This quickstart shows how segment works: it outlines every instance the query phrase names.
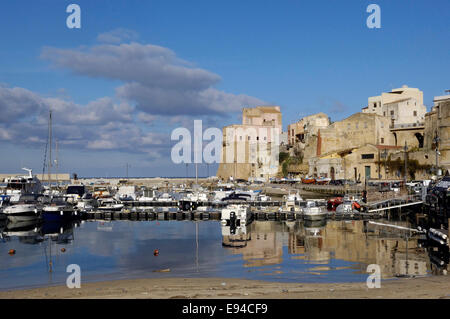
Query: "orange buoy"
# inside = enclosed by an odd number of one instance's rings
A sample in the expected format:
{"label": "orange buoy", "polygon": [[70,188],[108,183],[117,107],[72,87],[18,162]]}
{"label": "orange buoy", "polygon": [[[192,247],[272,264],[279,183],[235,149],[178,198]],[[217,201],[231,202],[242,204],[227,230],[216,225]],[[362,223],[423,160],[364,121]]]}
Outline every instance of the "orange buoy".
{"label": "orange buoy", "polygon": [[14,255],[16,252],[16,250],[12,249],[10,249],[8,253],[10,254],[8,255]]}
{"label": "orange buoy", "polygon": [[65,248],[61,248],[61,252],[65,253],[64,252],[67,250]]}
{"label": "orange buoy", "polygon": [[159,254],[159,250],[157,249],[155,249],[153,253],[155,255],[153,256],[158,256]]}

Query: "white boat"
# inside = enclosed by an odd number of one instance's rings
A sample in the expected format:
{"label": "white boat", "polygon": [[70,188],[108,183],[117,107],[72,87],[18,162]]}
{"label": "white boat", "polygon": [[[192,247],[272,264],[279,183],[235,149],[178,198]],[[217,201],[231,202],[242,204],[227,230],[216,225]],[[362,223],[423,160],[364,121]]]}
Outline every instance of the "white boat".
{"label": "white boat", "polygon": [[125,186],[120,186],[115,196],[116,199],[122,201],[136,201],[137,197],[136,193],[137,191],[136,186],[131,186],[127,185]]}
{"label": "white boat", "polygon": [[96,209],[103,211],[121,211],[124,206],[124,205],[120,203],[113,198],[103,198],[99,200],[99,207]]}
{"label": "white boat", "polygon": [[285,209],[286,211],[295,212],[300,212],[301,210],[300,206],[296,204],[300,201],[302,201],[302,199],[298,192],[294,194],[289,193],[288,195],[284,195],[285,203]]}
{"label": "white boat", "polygon": [[351,200],[345,199],[344,199],[343,203],[336,207],[336,214],[342,214],[357,213],[358,211],[353,208],[353,203]]}
{"label": "white boat", "polygon": [[232,204],[234,205],[229,205],[225,208],[222,209],[221,214],[221,221],[222,225],[229,226],[237,226],[246,225],[250,222],[251,218],[251,214],[249,206],[245,205],[236,205]]}
{"label": "white boat", "polygon": [[317,220],[321,220],[326,218],[327,214],[325,210],[321,207],[317,205],[315,201],[307,201],[306,206],[303,210],[303,218],[306,220],[311,220],[309,221]]}
{"label": "white boat", "polygon": [[74,184],[68,186],[66,191],[66,195],[65,195],[67,202],[71,203],[76,204],[82,199],[84,195],[88,193],[85,185],[81,184]]}
{"label": "white boat", "polygon": [[169,202],[174,201],[174,199],[171,195],[167,193],[163,193],[163,194],[159,196],[156,200],[160,202]]}
{"label": "white boat", "polygon": [[3,214],[5,214],[9,221],[14,222],[39,220],[42,209],[39,204],[33,203],[27,203],[18,201],[19,203],[3,208]]}
{"label": "white boat", "polygon": [[208,200],[208,194],[207,194],[203,192],[188,192],[184,198],[181,200],[184,200],[196,202],[207,202]]}
{"label": "white boat", "polygon": [[28,194],[40,194],[44,191],[41,182],[37,177],[32,175],[32,170],[27,168],[21,168],[29,173],[27,174],[29,175],[17,176],[5,179],[6,187],[6,193],[10,198],[11,203],[17,203],[20,199],[21,195]]}
{"label": "white boat", "polygon": [[268,196],[263,194],[259,194],[256,198],[257,201],[266,202],[271,200],[272,199]]}

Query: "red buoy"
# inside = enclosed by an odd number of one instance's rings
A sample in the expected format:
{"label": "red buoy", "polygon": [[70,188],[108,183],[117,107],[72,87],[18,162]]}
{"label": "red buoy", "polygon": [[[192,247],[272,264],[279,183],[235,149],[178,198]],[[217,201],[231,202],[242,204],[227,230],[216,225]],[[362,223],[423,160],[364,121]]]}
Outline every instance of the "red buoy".
{"label": "red buoy", "polygon": [[14,255],[16,252],[16,250],[12,249],[9,250],[9,255]]}
{"label": "red buoy", "polygon": [[157,249],[155,249],[153,254],[155,255],[153,256],[158,256],[159,254],[159,250]]}
{"label": "red buoy", "polygon": [[64,252],[67,250],[65,248],[61,248],[61,252],[65,253]]}

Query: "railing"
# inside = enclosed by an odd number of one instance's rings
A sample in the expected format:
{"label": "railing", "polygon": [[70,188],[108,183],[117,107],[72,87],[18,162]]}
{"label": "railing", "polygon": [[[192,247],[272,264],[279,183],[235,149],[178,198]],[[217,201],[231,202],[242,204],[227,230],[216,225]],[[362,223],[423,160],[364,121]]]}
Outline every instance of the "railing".
{"label": "railing", "polygon": [[411,128],[418,127],[424,127],[424,123],[405,123],[401,124],[391,124],[390,127],[392,129]]}

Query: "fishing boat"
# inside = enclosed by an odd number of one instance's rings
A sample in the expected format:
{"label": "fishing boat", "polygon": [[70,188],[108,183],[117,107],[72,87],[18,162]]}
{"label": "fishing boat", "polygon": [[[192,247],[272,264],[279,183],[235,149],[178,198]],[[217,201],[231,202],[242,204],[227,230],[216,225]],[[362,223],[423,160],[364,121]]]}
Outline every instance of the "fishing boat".
{"label": "fishing boat", "polygon": [[331,180],[331,178],[319,177],[320,178],[316,178],[315,183],[320,185],[324,185],[328,184]]}
{"label": "fishing boat", "polygon": [[315,178],[311,178],[307,177],[305,178],[301,178],[302,185],[303,184],[316,184],[316,180]]}
{"label": "fishing boat", "polygon": [[326,211],[325,211],[321,208],[323,207],[317,206],[316,201],[308,200],[304,209],[303,207],[303,216],[305,220],[311,220],[309,221],[320,220],[325,219],[327,215]]}

